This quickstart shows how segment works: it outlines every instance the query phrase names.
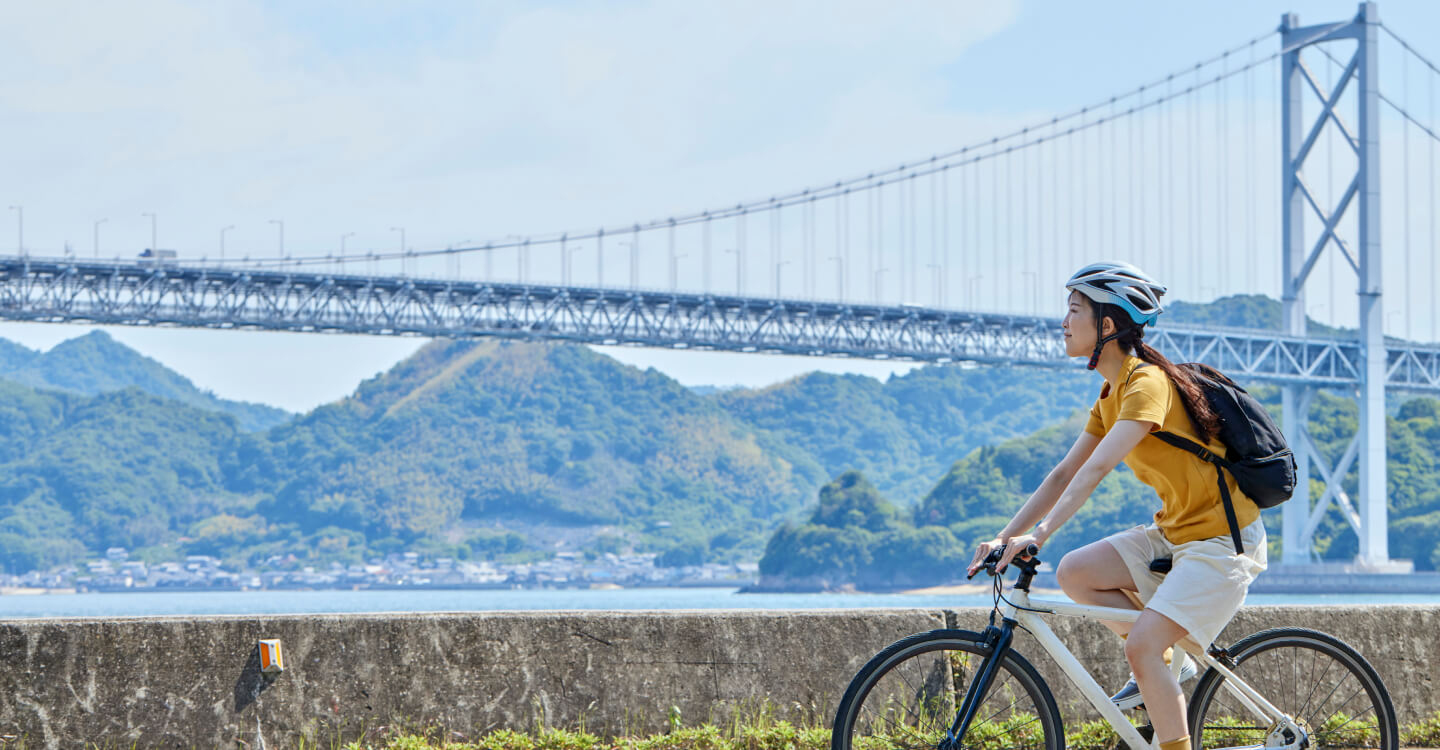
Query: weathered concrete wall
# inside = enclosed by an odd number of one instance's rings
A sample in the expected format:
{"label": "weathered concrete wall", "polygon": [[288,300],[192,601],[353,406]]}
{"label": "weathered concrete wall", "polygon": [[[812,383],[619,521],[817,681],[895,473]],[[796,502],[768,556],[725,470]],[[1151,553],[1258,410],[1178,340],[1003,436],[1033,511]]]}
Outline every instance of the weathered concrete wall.
{"label": "weathered concrete wall", "polygon": [[[764,708],[793,719],[828,721],[850,677],[877,650],[906,634],[946,626],[983,630],[986,609],[945,611],[904,610],[430,614],[9,621],[0,624],[0,736],[25,736],[30,747],[73,747],[90,741],[149,747],[257,747],[260,735],[270,747],[292,746],[298,738],[352,737],[381,726],[438,724],[470,736],[499,727],[576,726],[603,733],[654,731],[665,726],[673,705],[687,724]],[[1376,666],[1392,693],[1403,723],[1440,709],[1429,666],[1440,656],[1440,607],[1259,607],[1243,609],[1221,641],[1268,627],[1291,625],[1326,630],[1351,643]],[[1055,619],[1055,629],[1106,687],[1118,686],[1126,672],[1117,639],[1098,625]],[[1016,645],[1046,676],[1070,719],[1087,712],[1069,685],[1028,635]],[[255,645],[260,638],[282,639],[288,669],[270,684],[260,677]]]}
{"label": "weathered concrete wall", "polygon": [[[873,652],[909,633],[944,627],[940,611],[773,612],[436,614],[15,621],[0,624],[0,735],[26,735],[34,747],[78,747],[87,742],[113,741],[117,746],[236,747],[239,739],[253,748],[258,734],[272,747],[293,746],[299,737],[354,737],[369,727],[435,723],[469,735],[500,727],[584,726],[599,733],[654,731],[664,727],[674,706],[687,724],[728,718],[734,711],[759,710],[768,701],[781,716],[827,721],[850,678]],[[261,637],[282,639],[288,669],[268,686],[259,676],[255,644]]]}

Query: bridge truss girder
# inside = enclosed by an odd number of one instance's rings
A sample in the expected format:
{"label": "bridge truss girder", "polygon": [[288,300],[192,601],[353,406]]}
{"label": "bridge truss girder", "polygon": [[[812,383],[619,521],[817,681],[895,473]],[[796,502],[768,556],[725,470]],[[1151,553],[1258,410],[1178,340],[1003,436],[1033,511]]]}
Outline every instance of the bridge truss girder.
{"label": "bridge truss girder", "polygon": [[[1057,367],[1078,366],[1064,352],[1056,319],[928,309],[645,291],[203,268],[0,257],[0,318],[26,321],[447,337],[495,337],[657,347],[938,362],[965,361]],[[1156,329],[1150,341],[1178,361],[1202,361],[1244,380],[1306,387],[1357,388],[1362,378],[1361,349],[1354,340],[1295,337],[1269,331],[1168,326]],[[1386,379],[1392,388],[1440,394],[1440,347],[1391,346]]]}

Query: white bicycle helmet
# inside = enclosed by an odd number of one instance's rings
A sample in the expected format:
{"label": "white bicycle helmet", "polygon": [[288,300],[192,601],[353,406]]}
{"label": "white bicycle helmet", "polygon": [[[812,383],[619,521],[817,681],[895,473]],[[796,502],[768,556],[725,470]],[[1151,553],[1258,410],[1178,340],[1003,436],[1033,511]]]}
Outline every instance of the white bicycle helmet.
{"label": "white bicycle helmet", "polygon": [[[1066,284],[1067,289],[1080,292],[1093,302],[1114,305],[1124,310],[1134,323],[1142,327],[1153,324],[1163,310],[1160,299],[1168,289],[1134,266],[1123,262],[1109,261],[1089,265],[1076,272]],[[1101,336],[1100,324],[1097,320],[1097,342],[1086,369],[1094,370],[1097,365],[1104,345],[1125,333],[1118,330],[1109,336]]]}
{"label": "white bicycle helmet", "polygon": [[1133,265],[1121,262],[1110,261],[1088,265],[1076,272],[1065,285],[1067,289],[1080,292],[1094,302],[1112,304],[1122,308],[1137,325],[1152,325],[1163,310],[1160,299],[1166,292],[1167,288]]}

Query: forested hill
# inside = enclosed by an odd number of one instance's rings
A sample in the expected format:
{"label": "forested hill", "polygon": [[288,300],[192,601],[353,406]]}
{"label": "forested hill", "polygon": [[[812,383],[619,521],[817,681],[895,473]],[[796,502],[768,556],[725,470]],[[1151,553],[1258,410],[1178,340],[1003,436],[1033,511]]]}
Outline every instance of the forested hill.
{"label": "forested hill", "polygon": [[[761,565],[763,589],[903,588],[950,582],[961,576],[957,561],[968,560],[966,551],[998,532],[1063,455],[1083,425],[1079,414],[1028,436],[980,448],[951,466],[919,504],[902,513],[857,472],[846,473],[820,491],[819,502],[804,523],[783,525],[769,540]],[[1396,558],[1412,559],[1420,570],[1440,569],[1440,399],[1416,398],[1402,403],[1388,423],[1390,554]],[[1070,550],[1124,528],[1148,522],[1159,500],[1123,466],[1107,476],[1080,511],[1048,542],[1041,557],[1054,562]],[[1320,392],[1312,409],[1310,429],[1321,453],[1333,464],[1343,453],[1356,429],[1359,408],[1354,400]],[[1358,551],[1355,533],[1333,509],[1316,530],[1316,551],[1327,560],[1351,560]],[[1273,560],[1279,557],[1281,510],[1264,511]],[[1343,481],[1352,498],[1356,492],[1357,470],[1353,468]],[[1274,389],[1256,389],[1264,401],[1276,402]],[[1317,500],[1322,488],[1315,482],[1311,493]]]}
{"label": "forested hill", "polygon": [[288,420],[292,415],[283,410],[262,404],[226,400],[198,388],[188,379],[161,364],[116,341],[104,332],[99,330],[61,342],[44,354],[0,338],[0,378],[41,389],[60,390],[93,396],[133,386],[153,395],[178,401],[198,408],[225,413],[235,417],[243,430],[251,431],[267,429]]}
{"label": "forested hill", "polygon": [[906,505],[915,502],[953,462],[981,446],[1029,433],[1090,405],[1097,391],[1099,376],[1079,370],[1054,370],[1037,368],[928,366],[883,382],[868,377],[814,372],[766,389],[729,391],[715,397],[726,410],[813,456],[829,478],[851,469],[862,471],[878,491]]}
{"label": "forested hill", "polygon": [[263,432],[250,433],[231,418],[132,389],[89,397],[0,381],[0,431],[8,440],[0,456],[0,556],[7,571],[41,567],[119,546],[153,559],[182,554],[216,554],[242,564],[293,554],[303,558],[356,560],[377,552],[410,549],[457,556],[493,553],[498,535],[536,545],[559,528],[572,545],[620,545],[668,553],[671,562],[757,559],[774,524],[795,514],[839,466],[888,467],[882,486],[903,504],[913,503],[945,468],[979,444],[1019,434],[1072,412],[1089,398],[1084,373],[931,366],[888,381],[813,374],[762,391],[698,394],[654,370],[641,371],[582,346],[488,341],[434,341],[390,371],[362,384],[352,396]]}

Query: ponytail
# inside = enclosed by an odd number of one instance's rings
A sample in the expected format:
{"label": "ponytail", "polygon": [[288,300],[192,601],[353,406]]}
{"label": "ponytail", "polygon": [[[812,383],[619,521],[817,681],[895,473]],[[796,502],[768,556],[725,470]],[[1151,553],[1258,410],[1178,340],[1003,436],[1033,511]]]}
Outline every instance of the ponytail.
{"label": "ponytail", "polygon": [[1205,396],[1200,384],[1189,371],[1176,365],[1158,351],[1143,342],[1145,326],[1136,325],[1119,306],[1107,304],[1095,304],[1097,329],[1105,317],[1111,318],[1117,326],[1116,343],[1124,350],[1133,354],[1144,362],[1159,367],[1176,386],[1183,406],[1197,435],[1204,443],[1220,433],[1220,420]]}

